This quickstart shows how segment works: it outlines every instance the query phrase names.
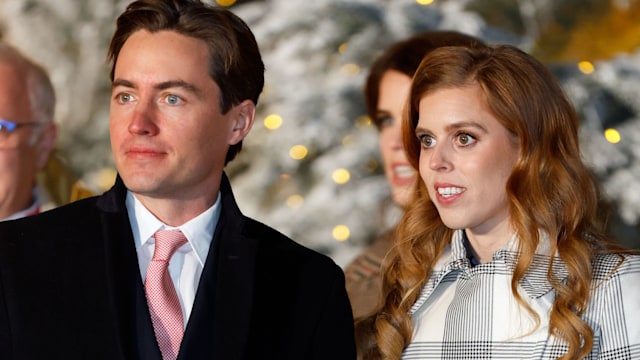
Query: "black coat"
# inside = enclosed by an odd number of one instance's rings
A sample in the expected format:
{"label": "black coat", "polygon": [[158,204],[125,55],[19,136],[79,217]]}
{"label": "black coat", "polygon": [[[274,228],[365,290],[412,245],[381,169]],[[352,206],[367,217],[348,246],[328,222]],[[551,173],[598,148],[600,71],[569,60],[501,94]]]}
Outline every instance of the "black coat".
{"label": "black coat", "polygon": [[[32,217],[0,223],[0,359],[76,359],[107,360],[128,359],[161,360],[146,302],[131,229],[125,205],[126,188],[119,178],[113,188],[101,196],[85,199]],[[343,272],[329,258],[299,245],[273,229],[243,215],[237,207],[227,177],[223,176],[221,187],[222,212],[203,271],[178,359],[323,359],[355,359],[351,309],[345,291]]]}

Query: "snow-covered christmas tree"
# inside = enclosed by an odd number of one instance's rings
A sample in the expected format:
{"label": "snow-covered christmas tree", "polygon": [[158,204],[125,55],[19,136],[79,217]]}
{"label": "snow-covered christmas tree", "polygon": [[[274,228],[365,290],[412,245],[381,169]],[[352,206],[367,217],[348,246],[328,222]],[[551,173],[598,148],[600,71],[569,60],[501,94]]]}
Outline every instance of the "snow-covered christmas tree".
{"label": "snow-covered christmas tree", "polygon": [[[389,44],[419,31],[440,29],[455,30],[474,35],[490,43],[511,43],[535,54],[540,44],[536,41],[545,30],[545,24],[556,9],[551,1],[518,1],[516,6],[486,9],[486,2],[466,0],[318,0],[312,1],[263,0],[241,2],[229,8],[247,22],[257,36],[266,66],[266,86],[259,102],[257,120],[240,156],[227,167],[241,208],[248,215],[270,224],[303,244],[328,254],[342,265],[362,249],[373,236],[394,222],[399,212],[389,204],[387,186],[379,164],[376,130],[366,118],[362,90],[368,66]],[[108,136],[109,69],[105,61],[106,48],[117,16],[129,1],[73,0],[0,0],[0,36],[32,56],[50,71],[59,99],[57,117],[61,131],[58,151],[68,162],[69,168],[97,190],[100,179],[95,176],[112,167]],[[637,238],[629,239],[629,234],[636,234],[640,220],[640,195],[633,191],[640,189],[640,50],[579,64],[575,61],[547,62],[560,78],[582,117],[581,140],[585,158],[599,177],[609,201],[614,205],[622,235],[627,244],[640,247]],[[513,31],[514,17],[522,26],[522,32]],[[638,3],[630,0],[615,3]],[[621,137],[616,143],[615,132]]]}

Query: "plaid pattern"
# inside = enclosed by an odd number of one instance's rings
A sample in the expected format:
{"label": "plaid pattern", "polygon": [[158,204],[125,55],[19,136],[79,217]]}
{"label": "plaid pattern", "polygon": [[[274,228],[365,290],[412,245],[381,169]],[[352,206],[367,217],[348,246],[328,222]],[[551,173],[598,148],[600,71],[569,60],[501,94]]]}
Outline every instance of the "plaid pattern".
{"label": "plaid pattern", "polygon": [[[540,317],[541,324],[536,330],[533,318],[517,304],[511,293],[510,284],[513,269],[517,260],[516,247],[517,239],[512,239],[505,248],[495,253],[492,262],[471,267],[466,256],[463,230],[455,232],[451,244],[438,262],[430,278],[410,311],[414,322],[414,335],[411,343],[404,351],[402,359],[556,359],[567,351],[567,346],[559,339],[548,334],[549,315],[554,298],[554,292],[546,278],[546,273],[549,262],[549,240],[543,236],[535,258],[527,274],[521,279],[519,289],[522,296]],[[594,279],[592,298],[582,318],[594,329],[595,337],[593,351],[585,359],[640,359],[640,256],[627,256],[619,268],[613,271],[620,258],[614,255],[601,255],[593,263]],[[561,280],[567,277],[566,268],[559,259],[554,258],[554,276]]]}

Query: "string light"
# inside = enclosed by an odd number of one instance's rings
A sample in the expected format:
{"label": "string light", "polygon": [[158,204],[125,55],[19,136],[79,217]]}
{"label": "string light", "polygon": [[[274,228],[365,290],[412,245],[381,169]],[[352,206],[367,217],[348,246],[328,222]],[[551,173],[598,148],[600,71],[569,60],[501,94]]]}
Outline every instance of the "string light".
{"label": "string light", "polygon": [[334,182],[341,185],[347,183],[350,179],[350,175],[349,171],[343,168],[339,168],[334,171],[332,175],[332,178]]}
{"label": "string light", "polygon": [[227,7],[231,6],[236,3],[236,0],[216,0],[216,3],[221,6]]}
{"label": "string light", "polygon": [[341,44],[338,48],[339,53],[343,53],[347,48],[347,44],[346,43],[342,43],[344,44]]}
{"label": "string light", "polygon": [[294,209],[301,207],[304,202],[304,197],[298,194],[294,194],[294,195],[289,196],[286,201],[287,206]]}
{"label": "string light", "polygon": [[350,63],[351,64],[346,64],[342,66],[341,70],[344,74],[353,76],[358,74],[360,72],[360,68],[358,65]]}
{"label": "string light", "polygon": [[616,144],[620,142],[621,140],[621,136],[619,132],[615,129],[611,128],[605,130],[604,135],[607,141],[611,143]]}
{"label": "string light", "polygon": [[276,114],[270,114],[265,118],[263,123],[266,128],[270,130],[275,130],[277,129],[282,125],[283,121],[282,117]]}
{"label": "string light", "polygon": [[296,145],[290,148],[289,155],[290,157],[296,160],[300,160],[304,159],[307,155],[308,154],[308,150],[305,146],[301,145]]}
{"label": "string light", "polygon": [[347,241],[350,236],[350,230],[347,226],[343,225],[337,225],[333,228],[332,233],[332,235],[335,240],[340,241]]}
{"label": "string light", "polygon": [[360,128],[370,126],[372,125],[372,122],[369,116],[367,115],[362,115],[357,118],[356,119],[355,126],[356,128]]}
{"label": "string light", "polygon": [[433,3],[435,1],[433,0],[416,0],[417,3],[421,5],[429,5]]}
{"label": "string light", "polygon": [[594,64],[588,61],[582,61],[578,63],[578,68],[582,73],[586,74],[590,74],[594,72],[595,70]]}

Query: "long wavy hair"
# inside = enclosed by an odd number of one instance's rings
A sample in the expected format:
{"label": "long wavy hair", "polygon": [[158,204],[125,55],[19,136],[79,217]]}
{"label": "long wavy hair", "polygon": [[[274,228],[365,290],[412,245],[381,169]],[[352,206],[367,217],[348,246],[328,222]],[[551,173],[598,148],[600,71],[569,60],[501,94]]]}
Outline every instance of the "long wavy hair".
{"label": "long wavy hair", "polygon": [[[502,45],[494,47],[447,47],[433,50],[422,62],[413,79],[403,124],[403,142],[410,162],[417,170],[420,156],[420,144],[414,132],[418,122],[419,101],[426,95],[439,89],[479,85],[488,109],[505,128],[517,135],[520,141],[519,156],[505,187],[510,207],[510,220],[518,238],[519,257],[511,283],[511,291],[518,303],[536,319],[536,327],[540,325],[540,319],[521,297],[517,289],[519,282],[532,262],[541,232],[548,234],[551,242],[551,256],[559,256],[568,268],[568,278],[565,284],[552,278],[553,262],[549,265],[547,277],[557,294],[551,310],[549,332],[567,342],[568,351],[561,359],[583,358],[592,350],[594,335],[593,330],[581,317],[589,301],[592,276],[592,260],[595,254],[620,249],[604,237],[604,225],[599,209],[599,192],[591,173],[582,161],[578,140],[578,116],[552,73],[542,64],[526,53],[511,46]],[[419,181],[415,185],[414,198],[399,224],[394,246],[385,265],[383,284],[384,305],[372,319],[377,348],[372,349],[366,358],[398,359],[411,340],[413,327],[409,310],[415,302],[435,263],[451,240],[453,231],[443,224],[423,182]]]}

